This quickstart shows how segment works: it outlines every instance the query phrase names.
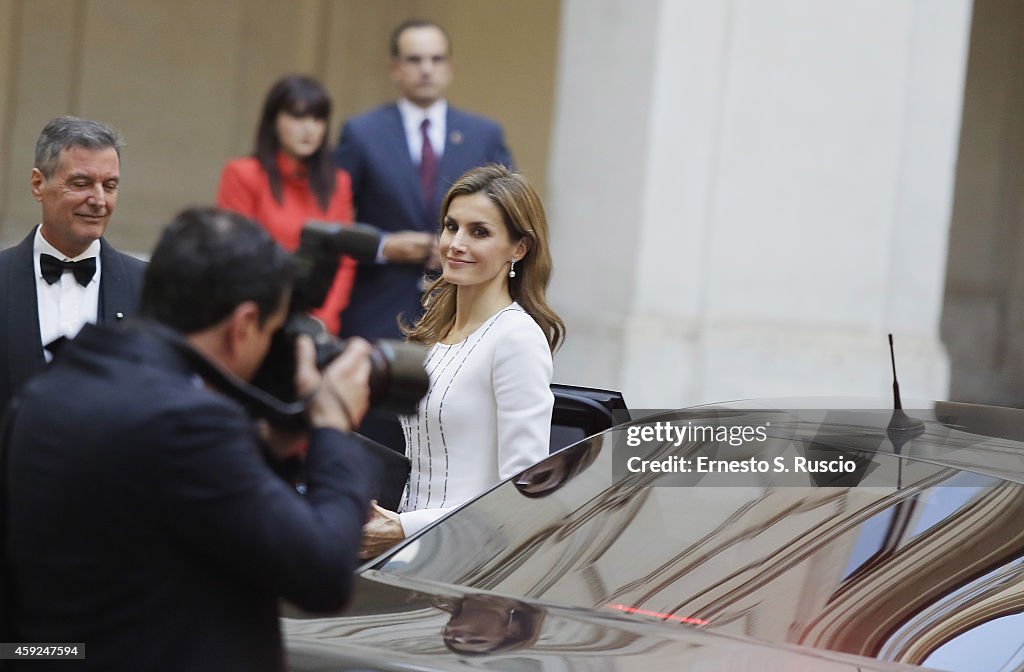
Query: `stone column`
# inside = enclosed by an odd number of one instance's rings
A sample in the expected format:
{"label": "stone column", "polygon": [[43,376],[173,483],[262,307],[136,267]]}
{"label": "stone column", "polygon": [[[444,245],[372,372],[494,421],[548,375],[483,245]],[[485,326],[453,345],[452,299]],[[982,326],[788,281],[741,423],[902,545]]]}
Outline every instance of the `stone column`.
{"label": "stone column", "polygon": [[891,383],[885,333],[894,332],[904,396],[945,398],[949,365],[938,334],[970,18],[970,0],[866,0],[850,5],[804,0],[565,0],[549,197],[555,265],[552,300],[569,325],[569,340],[556,359],[556,380],[622,389],[630,406],[659,408],[739,398],[789,395],[888,395]]}

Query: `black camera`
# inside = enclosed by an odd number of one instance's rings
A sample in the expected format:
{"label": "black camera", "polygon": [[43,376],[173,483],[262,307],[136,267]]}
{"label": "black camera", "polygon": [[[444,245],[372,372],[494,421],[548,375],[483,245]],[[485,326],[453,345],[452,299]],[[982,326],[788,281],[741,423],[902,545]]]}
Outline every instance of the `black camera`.
{"label": "black camera", "polygon": [[[295,340],[301,334],[309,334],[315,343],[317,367],[323,369],[344,350],[346,342],[331,335],[319,321],[309,315],[308,311],[322,304],[334,280],[342,255],[348,255],[362,262],[375,262],[381,235],[377,228],[363,224],[343,225],[309,220],[303,227],[299,247],[294,256],[295,272],[289,314],[283,326],[274,336],[267,356],[252,383],[282,401],[290,403],[299,401],[294,385],[295,371]],[[426,351],[423,346],[399,340],[382,339],[375,342],[371,353],[370,396],[371,412],[414,414],[418,402],[427,391],[429,380],[423,366]]]}

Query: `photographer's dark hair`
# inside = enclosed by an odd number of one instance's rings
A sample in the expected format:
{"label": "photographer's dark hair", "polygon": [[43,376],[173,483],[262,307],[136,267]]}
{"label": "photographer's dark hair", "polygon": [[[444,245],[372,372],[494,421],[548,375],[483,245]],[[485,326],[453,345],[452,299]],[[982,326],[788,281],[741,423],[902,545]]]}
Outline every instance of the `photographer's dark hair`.
{"label": "photographer's dark hair", "polygon": [[292,258],[275,243],[264,229],[240,214],[213,208],[190,208],[180,212],[165,229],[154,251],[145,274],[139,313],[186,334],[194,333],[217,324],[244,301],[255,301],[260,311],[260,321],[264,321],[280,307],[285,293],[290,287],[293,275]]}
{"label": "photographer's dark hair", "polygon": [[[258,128],[253,154],[267,175],[272,193],[278,204],[282,202],[282,178],[278,165],[278,155],[281,145],[276,128],[277,117],[282,111],[298,118],[309,115],[324,121],[329,130],[332,105],[329,95],[317,81],[307,76],[293,74],[284,76],[273,85],[265,99]],[[303,161],[311,188],[322,210],[326,210],[336,186],[335,169],[332,163],[327,146],[329,133],[325,133],[321,144],[314,153]]]}

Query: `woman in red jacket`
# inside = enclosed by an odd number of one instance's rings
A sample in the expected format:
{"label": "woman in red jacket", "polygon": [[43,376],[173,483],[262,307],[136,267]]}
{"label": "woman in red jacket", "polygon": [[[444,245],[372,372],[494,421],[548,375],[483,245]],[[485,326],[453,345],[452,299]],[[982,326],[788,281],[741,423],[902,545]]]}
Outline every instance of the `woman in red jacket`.
{"label": "woman in red jacket", "polygon": [[[217,206],[246,215],[266,228],[280,245],[291,252],[298,248],[302,225],[310,219],[347,223],[352,221],[353,212],[350,179],[347,173],[334,167],[327,149],[327,131],[330,122],[331,101],[323,87],[314,79],[299,75],[287,75],[274,84],[265,100],[252,156],[230,160],[223,169],[216,200]],[[347,305],[355,270],[355,261],[345,257],[340,265],[334,282],[322,306],[313,312],[333,334],[338,334],[340,326],[339,312]]]}

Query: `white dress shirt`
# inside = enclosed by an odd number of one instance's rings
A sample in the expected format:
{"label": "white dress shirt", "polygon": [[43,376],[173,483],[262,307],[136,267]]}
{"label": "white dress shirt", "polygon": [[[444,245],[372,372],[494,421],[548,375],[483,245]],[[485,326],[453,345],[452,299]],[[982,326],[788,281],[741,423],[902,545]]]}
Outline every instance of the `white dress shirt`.
{"label": "white dress shirt", "polygon": [[443,154],[445,147],[447,108],[447,102],[443,99],[437,101],[428,108],[424,109],[405,99],[399,99],[397,105],[401,115],[411,158],[414,164],[419,165],[422,155],[422,138],[421,125],[425,118],[430,120],[428,135],[435,154],[439,159]]}
{"label": "white dress shirt", "polygon": [[[60,337],[74,338],[85,324],[97,322],[101,271],[99,254],[101,245],[97,239],[81,254],[73,258],[68,258],[43,238],[40,228],[37,228],[33,245],[33,262],[35,271],[38,312],[41,343],[44,347]],[[96,273],[86,286],[79,285],[72,272],[64,272],[58,281],[51,285],[42,277],[40,257],[44,252],[64,261],[75,261],[96,257]],[[44,355],[47,361],[52,360],[52,355],[44,349]]]}
{"label": "white dress shirt", "polygon": [[[430,125],[427,132],[434,152],[439,160],[443,154],[445,146],[447,109],[447,102],[443,99],[437,101],[428,108],[424,109],[403,98],[398,100],[397,104],[401,117],[411,159],[417,167],[421,161],[423,144],[421,126],[424,119],[430,119]],[[376,263],[381,264],[387,263],[387,259],[384,255],[383,250],[385,242],[389,234],[385,233],[381,236],[376,259]],[[420,283],[422,289],[422,279]]]}

